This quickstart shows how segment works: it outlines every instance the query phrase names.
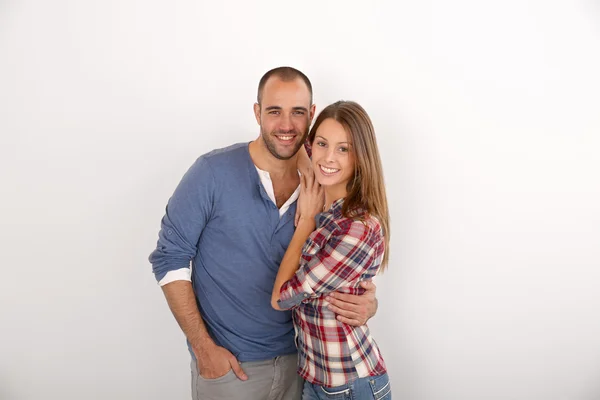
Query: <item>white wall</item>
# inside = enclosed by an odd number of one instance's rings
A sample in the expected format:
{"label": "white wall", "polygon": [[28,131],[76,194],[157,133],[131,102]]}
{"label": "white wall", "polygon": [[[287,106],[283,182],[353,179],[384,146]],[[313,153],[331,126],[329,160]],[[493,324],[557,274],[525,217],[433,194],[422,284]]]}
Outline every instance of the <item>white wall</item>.
{"label": "white wall", "polygon": [[167,200],[183,173],[199,154],[235,142],[252,140],[259,133],[251,112],[257,83],[263,72],[277,65],[292,65],[305,71],[313,81],[318,109],[337,99],[353,99],[364,105],[374,120],[382,153],[393,222],[391,269],[378,280],[379,313],[371,325],[389,366],[396,400],[590,400],[600,398],[600,142],[600,5],[592,0],[416,1],[347,1],[261,2],[144,1],[0,1],[0,170],[1,184],[0,399],[184,399],[189,397],[189,359],[183,338],[153,278],[147,257],[155,245],[160,220]]}

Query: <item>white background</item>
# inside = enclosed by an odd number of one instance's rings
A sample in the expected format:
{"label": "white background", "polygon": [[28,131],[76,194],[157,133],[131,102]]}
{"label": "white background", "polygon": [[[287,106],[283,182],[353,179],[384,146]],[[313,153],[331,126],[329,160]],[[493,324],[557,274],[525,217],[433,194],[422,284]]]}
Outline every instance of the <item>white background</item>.
{"label": "white background", "polygon": [[155,245],[164,206],[183,173],[201,153],[236,142],[253,140],[259,134],[252,112],[259,77],[273,66],[290,65],[301,69],[312,79],[318,111],[336,99],[356,100],[366,108],[374,121],[382,154],[393,223],[390,270],[378,279],[379,313],[370,323],[389,367],[396,400],[591,400],[600,398],[600,3],[592,0],[319,1],[287,2],[145,1],[0,0],[0,176],[1,180],[0,399],[189,399],[189,356],[182,336],[151,273],[147,257]]}

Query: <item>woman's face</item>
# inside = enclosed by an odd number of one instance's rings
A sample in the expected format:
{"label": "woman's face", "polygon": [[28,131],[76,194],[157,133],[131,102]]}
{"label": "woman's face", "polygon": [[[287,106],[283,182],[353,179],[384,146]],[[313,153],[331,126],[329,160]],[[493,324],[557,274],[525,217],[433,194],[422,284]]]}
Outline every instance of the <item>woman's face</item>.
{"label": "woman's face", "polygon": [[312,164],[317,181],[324,187],[332,189],[343,189],[345,195],[346,186],[348,182],[354,175],[354,169],[355,163],[354,154],[349,136],[343,126],[334,119],[328,118],[323,121],[318,128],[312,146]]}

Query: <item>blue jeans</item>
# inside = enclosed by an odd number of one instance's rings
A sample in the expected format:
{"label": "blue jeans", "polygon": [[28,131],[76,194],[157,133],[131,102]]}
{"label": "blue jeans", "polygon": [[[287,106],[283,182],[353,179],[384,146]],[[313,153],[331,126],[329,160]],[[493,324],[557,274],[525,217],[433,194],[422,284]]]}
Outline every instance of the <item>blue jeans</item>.
{"label": "blue jeans", "polygon": [[305,380],[302,395],[302,400],[391,400],[392,396],[388,374],[360,378],[348,384],[331,388],[312,384]]}

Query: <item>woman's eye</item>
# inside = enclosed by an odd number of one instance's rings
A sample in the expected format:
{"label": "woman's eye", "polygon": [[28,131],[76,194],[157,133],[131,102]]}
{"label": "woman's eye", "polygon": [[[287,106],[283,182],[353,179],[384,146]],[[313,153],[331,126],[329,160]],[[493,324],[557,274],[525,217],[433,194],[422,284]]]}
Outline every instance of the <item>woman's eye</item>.
{"label": "woman's eye", "polygon": [[324,147],[325,145],[325,143],[323,142],[317,142],[317,146]]}
{"label": "woman's eye", "polygon": [[348,150],[348,148],[344,147],[340,147],[339,151],[340,150],[342,152],[347,152]]}

